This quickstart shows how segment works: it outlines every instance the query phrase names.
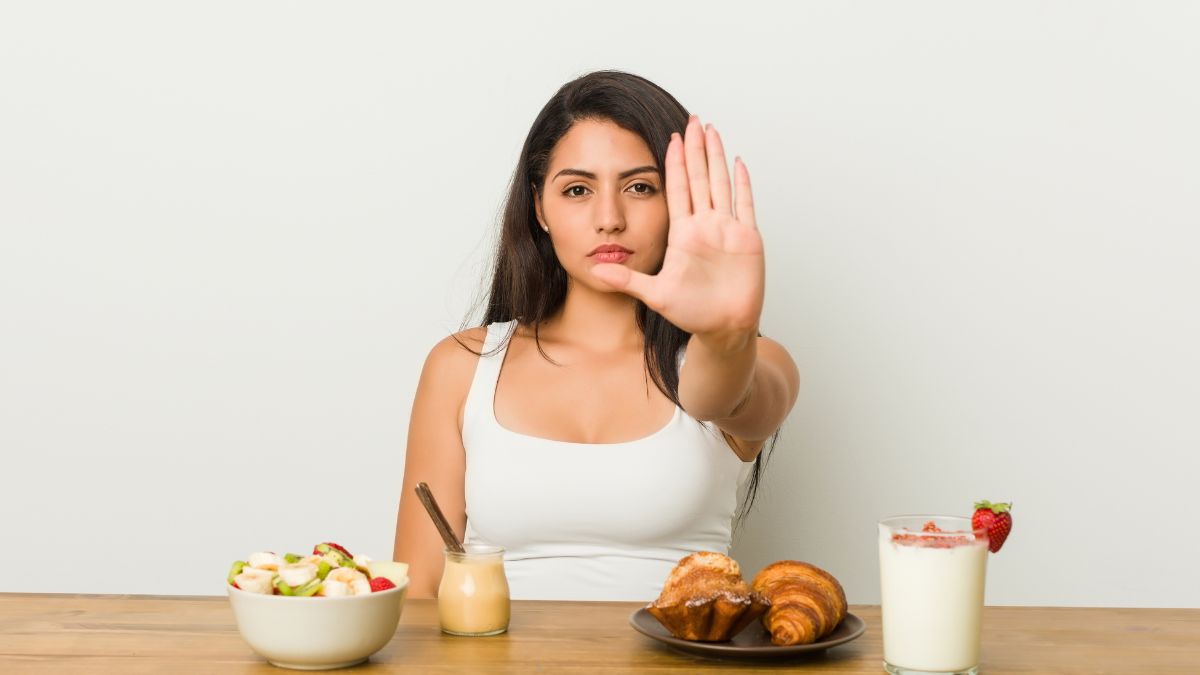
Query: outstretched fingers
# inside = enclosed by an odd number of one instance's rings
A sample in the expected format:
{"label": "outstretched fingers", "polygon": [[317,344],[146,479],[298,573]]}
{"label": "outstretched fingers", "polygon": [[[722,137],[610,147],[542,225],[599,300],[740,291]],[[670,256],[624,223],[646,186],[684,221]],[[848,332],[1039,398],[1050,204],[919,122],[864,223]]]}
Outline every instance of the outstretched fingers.
{"label": "outstretched fingers", "polygon": [[712,208],[722,214],[733,215],[732,207],[730,179],[726,163],[726,159],[722,141],[714,126],[710,124],[705,127],[705,145],[707,153],[707,165],[711,186]]}
{"label": "outstretched fingers", "polygon": [[757,229],[754,208],[753,198],[748,170],[741,158],[737,157],[734,163],[735,184],[736,188],[735,211],[735,218],[742,224]]}
{"label": "outstretched fingers", "polygon": [[691,198],[694,213],[708,210],[713,208],[711,196],[705,148],[704,131],[697,116],[693,115],[689,120],[684,139],[684,152]]}
{"label": "outstretched fingers", "polygon": [[665,158],[665,186],[669,220],[674,224],[692,214],[690,191],[688,184],[687,172],[683,156],[683,138],[677,133],[672,133],[671,139],[668,145]]}

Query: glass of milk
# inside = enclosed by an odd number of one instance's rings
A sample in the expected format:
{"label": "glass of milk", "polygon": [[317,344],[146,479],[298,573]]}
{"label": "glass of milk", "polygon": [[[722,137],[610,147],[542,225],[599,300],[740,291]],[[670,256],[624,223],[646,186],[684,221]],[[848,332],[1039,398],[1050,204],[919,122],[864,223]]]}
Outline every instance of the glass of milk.
{"label": "glass of milk", "polygon": [[465,545],[462,553],[444,549],[444,568],[438,591],[438,607],[440,627],[444,633],[463,636],[485,636],[501,634],[507,630],[510,618],[510,594],[503,564],[504,550],[501,546]]}
{"label": "glass of milk", "polygon": [[878,523],[884,665],[886,671],[895,675],[948,674],[974,674],[978,672],[988,541],[987,530],[973,528],[969,517],[931,516],[894,516]]}

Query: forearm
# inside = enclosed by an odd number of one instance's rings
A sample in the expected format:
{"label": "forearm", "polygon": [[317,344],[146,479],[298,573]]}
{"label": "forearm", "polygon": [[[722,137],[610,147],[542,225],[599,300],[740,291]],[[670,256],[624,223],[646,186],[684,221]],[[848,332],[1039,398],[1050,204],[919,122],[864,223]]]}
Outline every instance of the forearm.
{"label": "forearm", "polygon": [[794,364],[783,348],[770,340],[753,336],[708,340],[694,335],[688,345],[686,359],[680,374],[679,396],[682,407],[695,419],[712,422],[728,434],[744,440],[764,440],[779,428],[794,404],[798,392],[799,376]]}
{"label": "forearm", "polygon": [[709,337],[693,334],[687,345],[685,362],[680,373],[679,396],[682,407],[694,418],[704,421],[728,417],[746,398],[753,383],[758,350],[756,334],[751,333]]}

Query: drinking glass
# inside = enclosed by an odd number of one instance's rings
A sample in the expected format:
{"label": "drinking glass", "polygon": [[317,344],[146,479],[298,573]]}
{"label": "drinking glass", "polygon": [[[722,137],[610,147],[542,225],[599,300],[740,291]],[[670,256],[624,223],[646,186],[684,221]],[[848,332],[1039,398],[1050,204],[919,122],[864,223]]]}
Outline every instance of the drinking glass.
{"label": "drinking glass", "polygon": [[953,516],[919,515],[887,518],[878,522],[884,669],[893,675],[960,674],[975,675],[978,671],[988,543],[987,530],[974,528],[969,518]]}

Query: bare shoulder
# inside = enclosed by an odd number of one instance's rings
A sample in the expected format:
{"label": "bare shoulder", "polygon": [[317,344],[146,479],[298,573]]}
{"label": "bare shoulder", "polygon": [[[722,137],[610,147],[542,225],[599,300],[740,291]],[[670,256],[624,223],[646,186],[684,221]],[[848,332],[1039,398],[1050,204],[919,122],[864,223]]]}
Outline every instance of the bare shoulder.
{"label": "bare shoulder", "polygon": [[465,405],[484,344],[487,331],[486,327],[476,327],[447,336],[434,345],[427,356],[421,373],[414,403],[414,420],[420,412],[420,418],[432,420],[440,419],[457,426],[461,430]]}
{"label": "bare shoulder", "polygon": [[472,356],[482,350],[487,332],[487,327],[482,326],[471,328],[449,335],[435,344],[430,354],[430,358],[443,359],[452,359],[456,356]]}
{"label": "bare shoulder", "polygon": [[468,387],[477,365],[479,354],[483,349],[487,331],[486,327],[475,327],[447,336],[434,345],[426,359],[421,380],[431,379],[448,388]]}

